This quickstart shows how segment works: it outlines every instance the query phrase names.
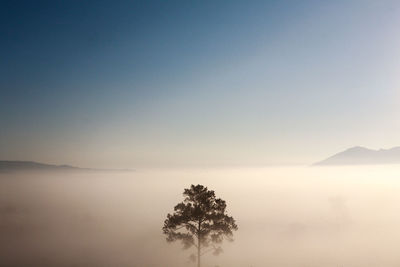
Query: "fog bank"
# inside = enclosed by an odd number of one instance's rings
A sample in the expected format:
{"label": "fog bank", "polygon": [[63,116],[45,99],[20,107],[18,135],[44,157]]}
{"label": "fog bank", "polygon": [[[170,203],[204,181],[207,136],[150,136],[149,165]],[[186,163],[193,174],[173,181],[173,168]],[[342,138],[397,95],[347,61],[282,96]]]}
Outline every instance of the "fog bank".
{"label": "fog bank", "polygon": [[181,250],[180,244],[167,244],[161,230],[165,217],[182,198],[183,189],[193,184],[204,184],[227,202],[229,214],[236,219],[239,229],[235,234],[235,242],[223,244],[224,253],[218,256],[206,255],[203,260],[204,266],[333,266],[398,266],[400,261],[396,244],[400,236],[399,224],[400,220],[400,166],[381,166],[333,167],[294,167],[144,170],[131,173],[66,173],[48,172],[16,173],[0,174],[0,266],[195,266],[187,260],[190,252]]}

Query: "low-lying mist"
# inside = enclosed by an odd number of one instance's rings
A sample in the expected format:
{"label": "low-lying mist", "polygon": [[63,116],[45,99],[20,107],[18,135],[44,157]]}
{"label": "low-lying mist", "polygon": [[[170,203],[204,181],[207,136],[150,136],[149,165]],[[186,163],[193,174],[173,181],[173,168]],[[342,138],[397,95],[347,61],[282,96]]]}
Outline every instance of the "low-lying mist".
{"label": "low-lying mist", "polygon": [[175,205],[182,200],[182,192],[192,184],[202,184],[215,191],[217,196],[226,200],[228,213],[236,219],[239,229],[235,234],[235,241],[223,243],[224,253],[218,256],[206,255],[202,260],[204,266],[300,266],[304,267],[331,266],[398,266],[400,262],[397,243],[400,238],[400,166],[330,167],[295,167],[153,170],[132,172],[82,173],[33,172],[0,174],[0,266],[175,266],[195,266],[187,259],[191,252],[182,250],[180,243],[170,244],[166,242],[161,229],[167,214],[172,212]]}

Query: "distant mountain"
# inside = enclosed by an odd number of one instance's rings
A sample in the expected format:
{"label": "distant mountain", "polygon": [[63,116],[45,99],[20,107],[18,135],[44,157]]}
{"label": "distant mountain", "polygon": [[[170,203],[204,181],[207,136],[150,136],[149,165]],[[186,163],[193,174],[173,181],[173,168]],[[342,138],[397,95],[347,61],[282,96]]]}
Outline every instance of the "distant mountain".
{"label": "distant mountain", "polygon": [[68,165],[54,165],[35,162],[29,161],[0,161],[0,172],[21,171],[65,171],[90,170],[94,170],[92,169],[82,168],[70,166]]}
{"label": "distant mountain", "polygon": [[47,164],[29,161],[0,161],[0,173],[3,172],[27,171],[103,171],[130,172],[135,170],[127,169],[98,169],[84,168],[76,167],[68,165],[57,165]]}
{"label": "distant mountain", "polygon": [[347,150],[336,154],[320,162],[313,164],[316,165],[355,165],[392,164],[400,164],[400,147],[395,147],[390,149],[386,149],[374,150],[358,146],[347,149]]}

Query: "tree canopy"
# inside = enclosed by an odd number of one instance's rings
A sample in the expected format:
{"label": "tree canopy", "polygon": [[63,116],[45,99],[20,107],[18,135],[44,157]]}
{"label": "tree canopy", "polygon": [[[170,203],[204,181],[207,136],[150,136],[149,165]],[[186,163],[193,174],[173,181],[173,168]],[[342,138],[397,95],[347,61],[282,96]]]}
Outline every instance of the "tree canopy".
{"label": "tree canopy", "polygon": [[191,257],[193,260],[197,260],[198,266],[200,266],[200,259],[203,254],[211,251],[216,255],[222,252],[221,243],[225,239],[233,242],[233,232],[238,229],[234,219],[226,214],[226,202],[220,198],[216,198],[214,191],[210,190],[206,187],[202,185],[191,185],[190,189],[185,189],[183,193],[184,198],[183,202],[177,204],[174,208],[174,214],[167,214],[167,218],[164,222],[163,231],[168,242],[181,241],[184,249],[188,249],[192,247],[197,247],[197,257],[194,253]]}

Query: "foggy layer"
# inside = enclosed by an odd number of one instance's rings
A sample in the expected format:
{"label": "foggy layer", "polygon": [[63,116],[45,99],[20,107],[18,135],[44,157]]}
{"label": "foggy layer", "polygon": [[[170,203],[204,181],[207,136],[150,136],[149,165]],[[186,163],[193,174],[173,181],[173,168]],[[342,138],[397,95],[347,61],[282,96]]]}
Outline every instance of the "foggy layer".
{"label": "foggy layer", "polygon": [[206,255],[203,260],[204,266],[333,266],[398,266],[399,261],[396,243],[400,236],[399,221],[400,195],[399,166],[365,166],[361,167],[288,167],[220,169],[150,170],[131,173],[18,173],[0,174],[0,266],[194,266],[188,259],[191,251],[182,251],[180,244],[168,244],[162,234],[161,227],[166,216],[182,198],[183,189],[193,184],[205,184],[227,202],[229,214],[235,218],[239,227],[233,243],[223,243],[224,253],[218,256]]}

